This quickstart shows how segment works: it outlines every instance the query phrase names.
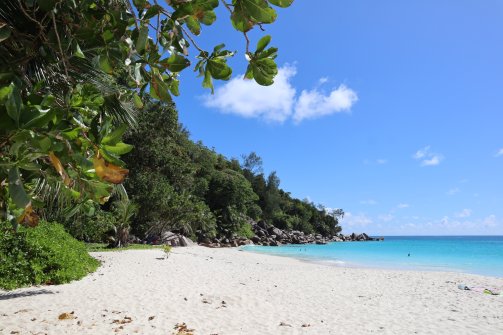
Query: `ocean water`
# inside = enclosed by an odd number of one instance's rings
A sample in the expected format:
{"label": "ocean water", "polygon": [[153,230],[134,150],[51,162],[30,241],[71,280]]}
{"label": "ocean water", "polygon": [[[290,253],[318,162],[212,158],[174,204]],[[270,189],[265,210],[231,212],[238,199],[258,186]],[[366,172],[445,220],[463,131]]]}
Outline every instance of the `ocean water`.
{"label": "ocean water", "polygon": [[410,236],[404,237],[395,236],[385,237],[385,241],[367,242],[339,242],[322,245],[286,245],[277,247],[251,246],[242,247],[243,250],[292,257],[312,261],[322,262],[338,266],[355,267],[369,267],[395,269],[460,272],[499,277],[503,277],[503,236]]}

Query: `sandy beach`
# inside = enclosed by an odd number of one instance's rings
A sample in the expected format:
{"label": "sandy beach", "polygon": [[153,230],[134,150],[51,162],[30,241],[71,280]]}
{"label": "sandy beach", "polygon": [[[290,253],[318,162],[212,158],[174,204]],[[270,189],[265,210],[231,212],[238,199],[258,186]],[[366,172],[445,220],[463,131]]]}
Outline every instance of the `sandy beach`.
{"label": "sandy beach", "polygon": [[[503,289],[503,279],[456,273],[424,272],[344,268],[304,262],[294,259],[246,252],[235,249],[210,249],[197,246],[174,249],[169,259],[165,259],[162,250],[136,250],[92,254],[104,263],[96,272],[79,281],[59,286],[34,287],[7,292],[0,291],[0,334],[209,334],[227,335],[250,334],[503,334],[503,295],[493,296],[479,292],[458,290],[458,284],[463,283],[472,286]],[[174,327],[184,323],[194,332],[184,332]]]}

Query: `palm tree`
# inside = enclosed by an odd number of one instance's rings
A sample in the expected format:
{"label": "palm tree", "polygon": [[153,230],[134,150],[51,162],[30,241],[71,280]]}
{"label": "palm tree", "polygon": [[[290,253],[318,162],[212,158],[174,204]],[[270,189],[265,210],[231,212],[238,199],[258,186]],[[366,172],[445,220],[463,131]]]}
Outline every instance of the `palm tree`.
{"label": "palm tree", "polygon": [[133,202],[128,199],[124,199],[117,201],[113,204],[113,211],[116,217],[116,222],[114,227],[115,237],[110,241],[109,247],[122,247],[127,246],[128,242],[129,235],[130,223],[133,217],[137,214],[138,210],[138,206]]}

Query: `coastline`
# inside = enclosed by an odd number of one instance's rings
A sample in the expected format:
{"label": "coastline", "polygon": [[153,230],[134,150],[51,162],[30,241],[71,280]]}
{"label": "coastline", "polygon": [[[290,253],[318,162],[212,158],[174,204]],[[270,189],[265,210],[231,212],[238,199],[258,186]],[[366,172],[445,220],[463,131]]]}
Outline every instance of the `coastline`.
{"label": "coastline", "polygon": [[[98,334],[177,334],[174,325],[184,323],[197,334],[368,334],[372,333],[391,334],[417,333],[422,334],[488,334],[503,333],[503,296],[493,296],[474,291],[464,291],[457,289],[459,284],[503,290],[503,279],[455,272],[429,272],[331,266],[286,257],[241,251],[235,248],[214,249],[196,246],[175,249],[166,261],[161,250],[135,250],[116,252],[91,253],[104,263],[96,272],[79,281],[59,286],[34,287],[5,292],[0,291],[0,333],[37,334],[87,333]],[[68,313],[68,319],[58,320],[62,313]]]}

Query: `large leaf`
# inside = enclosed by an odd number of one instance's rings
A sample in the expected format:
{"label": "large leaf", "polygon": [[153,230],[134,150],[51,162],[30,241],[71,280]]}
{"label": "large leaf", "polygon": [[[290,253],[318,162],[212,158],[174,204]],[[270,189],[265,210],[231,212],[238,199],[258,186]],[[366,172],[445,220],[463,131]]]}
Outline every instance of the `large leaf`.
{"label": "large leaf", "polygon": [[133,146],[131,145],[120,142],[113,145],[103,145],[104,149],[113,154],[120,155],[126,154],[126,153],[130,152],[133,148]]}
{"label": "large leaf", "polygon": [[236,10],[232,13],[231,17],[231,21],[233,26],[236,30],[243,32],[246,32],[253,28],[254,24],[254,22],[246,15],[241,11]]}
{"label": "large leaf", "polygon": [[0,23],[0,42],[2,42],[10,37],[11,33],[11,31],[9,27],[4,23]]}
{"label": "large leaf", "polygon": [[104,144],[110,145],[114,145],[120,141],[123,135],[129,127],[125,124],[123,124],[117,128],[110,133],[103,137],[101,143]]}
{"label": "large leaf", "polygon": [[68,186],[71,184],[71,180],[67,173],[66,172],[61,162],[57,156],[51,151],[48,156],[51,163],[55,169],[61,177],[65,185]]}
{"label": "large leaf", "polygon": [[30,204],[30,199],[25,190],[19,171],[18,167],[14,167],[9,170],[9,193],[12,200],[16,206],[20,208],[24,208]]}
{"label": "large leaf", "polygon": [[152,97],[160,100],[166,102],[170,102],[173,100],[172,99],[168,91],[169,87],[163,80],[159,75],[156,75],[152,77],[150,93]]}
{"label": "large leaf", "polygon": [[208,61],[207,68],[213,78],[223,80],[229,80],[232,74],[232,69],[227,65],[225,60],[223,59],[211,59]]}
{"label": "large leaf", "polygon": [[142,54],[146,47],[147,42],[148,38],[148,34],[149,30],[148,26],[142,26],[139,31],[137,40],[135,46],[138,53]]}
{"label": "large leaf", "polygon": [[268,0],[270,3],[274,5],[279,7],[286,8],[290,6],[292,4],[294,0]]}
{"label": "large leaf", "polygon": [[269,35],[265,35],[265,36],[261,38],[257,44],[256,54],[262,52],[265,48],[269,44],[271,40],[271,36]]}
{"label": "large leaf", "polygon": [[11,89],[8,93],[7,98],[5,102],[5,107],[9,116],[13,119],[17,126],[19,126],[19,122],[21,111],[22,103],[20,89],[14,82],[10,84]]}
{"label": "large leaf", "polygon": [[123,182],[125,178],[129,171],[128,170],[112,164],[105,161],[102,157],[96,156],[93,160],[93,162],[96,174],[99,178],[105,181],[115,184],[119,184]]}
{"label": "large leaf", "polygon": [[253,76],[258,84],[265,86],[268,86],[274,84],[274,77],[278,72],[276,63],[272,59],[268,58],[264,58],[258,60],[251,64],[252,66]]}
{"label": "large leaf", "polygon": [[183,56],[175,52],[173,52],[169,58],[162,61],[160,62],[164,65],[165,65],[168,70],[172,72],[179,72],[191,65],[190,64],[190,61]]}
{"label": "large leaf", "polygon": [[236,3],[235,9],[240,9],[244,11],[244,15],[249,15],[253,19],[258,22],[265,23],[271,23],[275,21],[277,14],[275,10],[270,7],[266,1],[262,0],[237,0]]}

